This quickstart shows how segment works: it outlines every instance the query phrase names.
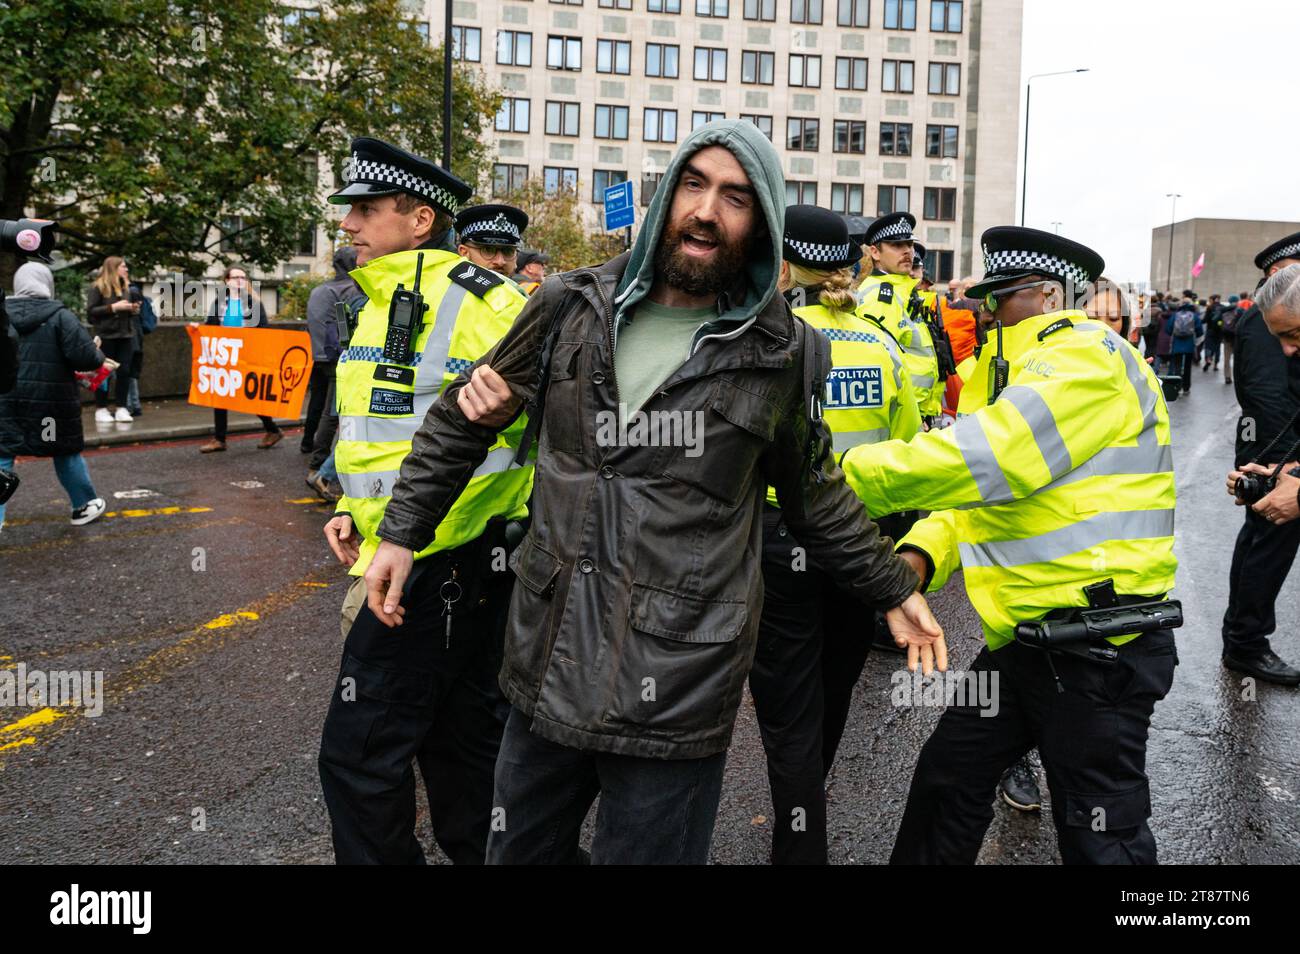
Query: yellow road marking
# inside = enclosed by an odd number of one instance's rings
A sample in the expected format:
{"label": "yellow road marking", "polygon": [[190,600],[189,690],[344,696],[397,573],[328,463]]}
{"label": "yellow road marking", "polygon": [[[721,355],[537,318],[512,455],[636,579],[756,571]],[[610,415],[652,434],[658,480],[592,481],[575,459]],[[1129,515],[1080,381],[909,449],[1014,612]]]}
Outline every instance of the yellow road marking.
{"label": "yellow road marking", "polygon": [[243,621],[255,621],[260,618],[256,612],[246,611],[239,611],[229,614],[223,614],[203,624],[204,629],[217,629],[229,627]]}
{"label": "yellow road marking", "polygon": [[163,515],[187,514],[211,512],[211,507],[190,507],[171,506],[162,508],[142,509],[124,509],[120,511],[113,511],[103,514],[107,518],[117,517],[136,518]]}
{"label": "yellow road marking", "polygon": [[57,720],[73,714],[73,712],[61,712],[50,707],[46,707],[12,723],[0,727],[0,752],[37,743],[36,735],[15,736],[51,725]]}
{"label": "yellow road marking", "polygon": [[286,499],[285,502],[292,504],[299,505],[306,504],[325,505],[327,502],[318,497],[303,497],[305,498]]}

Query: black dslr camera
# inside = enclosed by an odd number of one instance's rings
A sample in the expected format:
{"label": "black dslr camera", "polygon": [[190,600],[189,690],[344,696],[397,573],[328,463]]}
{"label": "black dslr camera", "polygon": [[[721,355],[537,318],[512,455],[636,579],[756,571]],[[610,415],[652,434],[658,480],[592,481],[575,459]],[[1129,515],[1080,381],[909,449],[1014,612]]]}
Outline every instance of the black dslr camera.
{"label": "black dslr camera", "polygon": [[[1275,468],[1274,473],[1267,475],[1247,473],[1238,478],[1235,487],[1235,496],[1246,505],[1254,504],[1271,492],[1276,486],[1279,468]],[[1291,469],[1286,472],[1292,476],[1300,477],[1300,465]]]}

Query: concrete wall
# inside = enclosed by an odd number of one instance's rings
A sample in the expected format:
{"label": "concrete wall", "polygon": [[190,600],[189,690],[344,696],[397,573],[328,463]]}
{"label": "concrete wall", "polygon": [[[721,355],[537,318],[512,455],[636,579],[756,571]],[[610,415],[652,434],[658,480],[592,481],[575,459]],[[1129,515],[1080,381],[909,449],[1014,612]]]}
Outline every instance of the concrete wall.
{"label": "concrete wall", "polygon": [[[1226,296],[1254,289],[1262,274],[1254,265],[1253,259],[1260,250],[1283,236],[1300,231],[1300,222],[1198,218],[1175,223],[1173,227],[1173,251],[1170,257],[1170,226],[1156,227],[1152,232],[1150,282],[1155,289],[1178,291],[1189,287],[1203,297],[1216,293]],[[1191,276],[1191,267],[1203,252],[1206,259],[1204,269],[1196,279]]]}

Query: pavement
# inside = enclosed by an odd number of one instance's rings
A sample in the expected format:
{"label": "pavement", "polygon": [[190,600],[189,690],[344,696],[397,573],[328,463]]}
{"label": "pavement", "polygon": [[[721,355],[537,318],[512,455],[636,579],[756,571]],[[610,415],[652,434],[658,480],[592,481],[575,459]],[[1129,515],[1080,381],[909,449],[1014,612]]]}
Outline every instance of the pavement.
{"label": "pavement", "polygon": [[[164,441],[212,435],[213,426],[213,412],[211,408],[189,404],[185,397],[142,401],[143,414],[129,423],[100,424],[95,421],[95,406],[91,403],[82,406],[82,421],[86,447],[91,448],[146,442]],[[260,419],[255,415],[229,411],[228,434],[262,431]],[[301,424],[301,420],[276,418],[277,422],[283,429]]]}
{"label": "pavement", "polygon": [[[227,454],[198,455],[196,439],[105,447],[87,453],[90,472],[111,514],[81,529],[68,525],[68,505],[46,461],[19,461],[23,481],[0,537],[0,584],[6,617],[0,632],[0,667],[103,671],[106,702],[98,718],[59,708],[0,708],[0,856],[12,862],[325,863],[333,858],[316,768],[319,733],[340,660],[338,612],[348,580],[325,546],[320,528],[330,511],[308,493],[295,433],[273,449],[256,450],[257,434],[232,436]],[[1171,405],[1178,486],[1179,587],[1188,623],[1179,633],[1180,664],[1171,695],[1156,708],[1147,758],[1161,861],[1177,863],[1300,863],[1300,691],[1260,685],[1254,694],[1220,665],[1219,624],[1227,596],[1227,566],[1241,515],[1221,489],[1231,458],[1235,407],[1230,388],[1198,371],[1192,395]],[[889,694],[900,656],[873,653],[855,693],[849,725],[829,782],[830,856],[834,863],[883,863],[889,856],[916,756],[940,712],[937,707],[895,707]],[[728,762],[711,857],[718,863],[765,863],[774,822],[752,705],[745,698]],[[1053,828],[1047,816],[1024,816],[999,805],[980,857],[984,863],[1029,864],[1058,862]],[[979,625],[957,579],[931,601],[949,636],[954,666],[964,666],[979,649]],[[1276,651],[1293,662],[1300,658],[1300,594],[1292,579],[1279,600]],[[445,861],[432,843],[422,798],[417,829],[431,861]]]}

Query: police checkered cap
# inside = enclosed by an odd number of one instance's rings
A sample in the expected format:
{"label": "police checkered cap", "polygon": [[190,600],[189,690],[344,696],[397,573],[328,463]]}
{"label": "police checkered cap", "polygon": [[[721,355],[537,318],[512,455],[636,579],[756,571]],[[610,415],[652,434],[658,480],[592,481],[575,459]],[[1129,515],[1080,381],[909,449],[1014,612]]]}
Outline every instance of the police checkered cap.
{"label": "police checkered cap", "polygon": [[453,215],[459,212],[460,203],[452,192],[438,184],[395,165],[378,161],[358,158],[355,154],[344,167],[344,179],[350,184],[356,182],[391,186],[425,199]]}
{"label": "police checkered cap", "polygon": [[787,250],[793,252],[806,263],[813,264],[826,264],[833,265],[841,262],[850,257],[852,246],[850,242],[837,245],[831,245],[793,240],[787,237],[784,241]]}
{"label": "police checkered cap", "polygon": [[489,233],[496,235],[507,235],[517,241],[522,238],[519,228],[502,214],[498,214],[493,220],[480,220],[468,223],[462,228],[458,230],[461,238],[473,238],[476,234]]}
{"label": "police checkered cap", "polygon": [[793,264],[818,270],[829,271],[850,266],[861,258],[861,248],[850,240],[847,226],[842,217],[828,210],[813,205],[792,205],[785,210],[783,241],[783,257]]}
{"label": "police checkered cap", "polygon": [[1003,250],[991,251],[986,248],[984,252],[985,270],[988,275],[1015,272],[1027,273],[1034,272],[1052,275],[1068,280],[1078,285],[1087,284],[1090,279],[1083,267],[1058,256],[1046,252],[1022,250]]}
{"label": "police checkered cap", "polygon": [[867,230],[865,244],[874,245],[887,241],[902,241],[912,239],[915,226],[915,220],[909,213],[895,213],[878,218]]}
{"label": "police checkered cap", "polygon": [[1268,270],[1271,266],[1284,259],[1291,258],[1300,258],[1300,232],[1287,236],[1260,252],[1255,261],[1257,267],[1264,271]]}

